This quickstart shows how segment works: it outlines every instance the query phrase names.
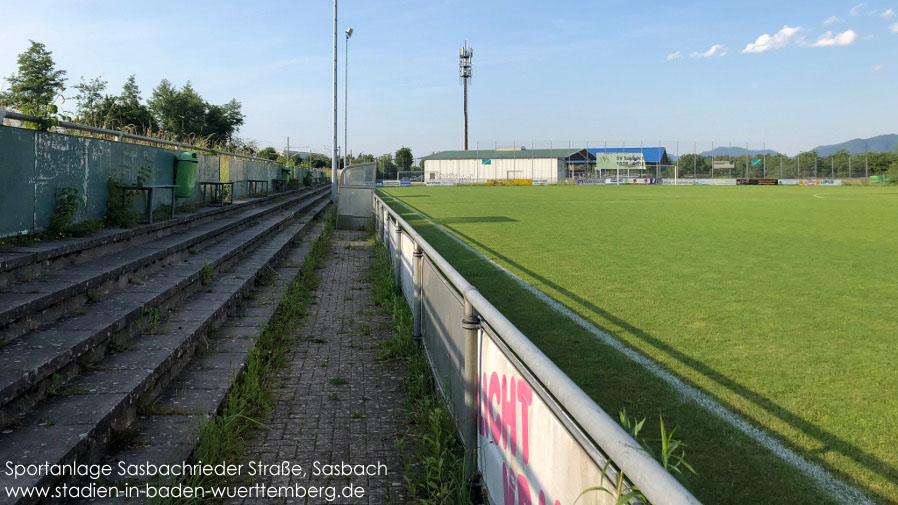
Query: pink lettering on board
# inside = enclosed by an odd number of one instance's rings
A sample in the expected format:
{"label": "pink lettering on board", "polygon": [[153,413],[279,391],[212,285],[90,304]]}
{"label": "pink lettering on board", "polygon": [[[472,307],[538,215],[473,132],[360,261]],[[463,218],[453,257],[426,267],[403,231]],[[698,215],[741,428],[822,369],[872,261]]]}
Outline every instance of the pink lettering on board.
{"label": "pink lettering on board", "polygon": [[531,498],[529,484],[526,478],[522,475],[518,475],[518,505],[532,505],[532,500]]}
{"label": "pink lettering on board", "polygon": [[504,505],[515,505],[515,475],[513,471],[507,468],[506,464],[503,461],[502,470],[502,476],[504,495]]}
{"label": "pink lettering on board", "polygon": [[517,396],[518,400],[521,404],[522,446],[522,450],[523,460],[525,464],[529,463],[529,423],[528,410],[532,403],[532,389],[524,380],[517,380]]}
{"label": "pink lettering on board", "polygon": [[478,425],[480,436],[486,436],[488,432],[488,414],[489,410],[487,396],[487,377],[486,373],[483,373],[479,388],[480,406],[480,412],[478,418]]}
{"label": "pink lettering on board", "polygon": [[507,449],[509,438],[511,442],[511,451],[513,455],[517,455],[517,442],[516,403],[516,395],[515,378],[508,380],[503,374],[502,381],[502,434],[503,448]]}
{"label": "pink lettering on board", "polygon": [[488,400],[490,414],[489,415],[489,423],[494,443],[498,444],[501,443],[501,434],[502,428],[500,415],[494,407],[493,398],[496,397],[496,404],[501,409],[501,398],[502,394],[500,388],[500,383],[497,373],[493,372],[490,377],[489,384],[489,389]]}
{"label": "pink lettering on board", "polygon": [[[547,503],[551,500],[547,500],[547,499],[544,492],[540,490],[539,499],[539,504],[537,505],[547,505]],[[560,501],[556,500],[554,504],[555,505],[561,505]]]}

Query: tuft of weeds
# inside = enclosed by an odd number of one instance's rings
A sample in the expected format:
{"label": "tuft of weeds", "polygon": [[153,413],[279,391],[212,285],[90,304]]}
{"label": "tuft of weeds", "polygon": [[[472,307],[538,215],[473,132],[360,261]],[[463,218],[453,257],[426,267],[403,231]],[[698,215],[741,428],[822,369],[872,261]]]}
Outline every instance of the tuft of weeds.
{"label": "tuft of weeds", "polygon": [[348,380],[342,377],[336,377],[330,380],[330,384],[335,386],[339,386],[348,384]]}
{"label": "tuft of weeds", "polygon": [[33,277],[33,273],[30,267],[25,267],[17,270],[16,271],[14,276],[17,281],[25,283],[31,281]]}
{"label": "tuft of weeds", "polygon": [[137,325],[140,332],[151,335],[159,335],[168,333],[169,327],[167,323],[170,319],[172,315],[170,310],[168,314],[168,318],[163,317],[160,307],[154,307],[149,309],[148,309],[140,319]]}
{"label": "tuft of weeds", "polygon": [[139,432],[134,426],[119,430],[113,429],[110,434],[109,444],[113,451],[132,449],[145,445],[147,445],[139,440]]}
{"label": "tuft of weeds", "polygon": [[371,286],[375,303],[386,314],[392,317],[392,335],[379,343],[379,358],[385,361],[401,363],[405,369],[402,386],[406,394],[408,422],[412,430],[398,441],[402,451],[406,483],[410,492],[421,504],[465,504],[478,503],[483,499],[472,495],[473,488],[468,488],[465,476],[466,454],[462,443],[458,437],[454,422],[443,400],[436,389],[425,351],[415,345],[412,334],[413,326],[412,313],[398,287],[394,285],[392,263],[383,244],[378,242],[374,250],[374,260],[367,279]]}
{"label": "tuft of weeds", "polygon": [[89,303],[98,303],[104,300],[106,298],[100,292],[94,289],[89,289],[86,294]]}
{"label": "tuft of weeds", "polygon": [[55,395],[62,396],[79,396],[89,394],[90,391],[86,388],[78,386],[71,386],[62,388],[57,391]]}
{"label": "tuft of weeds", "polygon": [[204,265],[202,269],[202,277],[201,281],[203,286],[210,284],[213,279],[214,273],[212,268],[207,261],[204,261]]}

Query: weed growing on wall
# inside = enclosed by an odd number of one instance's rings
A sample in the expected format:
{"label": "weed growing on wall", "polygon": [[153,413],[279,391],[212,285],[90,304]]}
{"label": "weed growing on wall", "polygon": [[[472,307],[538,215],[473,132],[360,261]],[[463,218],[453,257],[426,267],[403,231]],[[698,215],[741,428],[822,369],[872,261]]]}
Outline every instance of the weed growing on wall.
{"label": "weed growing on wall", "polygon": [[399,442],[403,453],[405,477],[410,493],[423,504],[469,504],[478,502],[477,497],[472,496],[465,479],[465,450],[457,434],[455,424],[436,388],[425,352],[415,344],[412,335],[413,321],[411,311],[398,287],[393,284],[392,262],[382,243],[375,248],[375,260],[367,278],[371,284],[374,300],[381,309],[392,317],[393,335],[380,343],[379,355],[382,360],[401,363],[406,370],[402,382],[408,404],[408,422],[414,428]]}

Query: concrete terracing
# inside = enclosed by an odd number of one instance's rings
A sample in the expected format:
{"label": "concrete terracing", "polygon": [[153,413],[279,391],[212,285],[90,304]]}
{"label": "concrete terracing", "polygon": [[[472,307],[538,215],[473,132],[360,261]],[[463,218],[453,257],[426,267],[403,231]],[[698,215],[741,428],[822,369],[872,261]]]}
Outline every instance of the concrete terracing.
{"label": "concrete terracing", "polygon": [[[103,461],[124,433],[142,441],[132,456],[164,463],[188,458],[195,441],[196,415],[213,416],[242,366],[247,352],[283,295],[284,282],[274,283],[258,296],[256,278],[277,271],[276,280],[292,278],[322,226],[315,219],[328,205],[326,188],[310,188],[219,210],[205,211],[135,230],[106,232],[92,238],[22,249],[5,254],[0,269],[7,279],[0,300],[0,463],[29,464]],[[0,504],[36,503],[39,499],[7,497],[6,486],[53,486],[65,480],[49,476],[36,476],[14,481],[0,471]],[[247,303],[246,296],[270,298],[267,304]],[[146,405],[160,406],[147,412]]]}

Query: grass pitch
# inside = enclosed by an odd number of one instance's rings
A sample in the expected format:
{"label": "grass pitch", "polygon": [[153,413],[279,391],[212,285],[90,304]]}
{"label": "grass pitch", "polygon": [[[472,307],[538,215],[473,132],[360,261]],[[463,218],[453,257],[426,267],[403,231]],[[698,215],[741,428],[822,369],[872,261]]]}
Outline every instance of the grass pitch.
{"label": "grass pitch", "polygon": [[[391,188],[385,191],[547,294],[778,439],[782,443],[880,503],[898,503],[898,287],[898,188],[846,187],[547,187]],[[409,222],[613,417],[624,406],[630,414],[675,423],[699,475],[690,477],[688,486],[704,503],[825,503],[833,501],[817,485],[768,451],[695,404],[681,398],[665,384],[553,310],[496,269],[399,206],[394,206]]]}

